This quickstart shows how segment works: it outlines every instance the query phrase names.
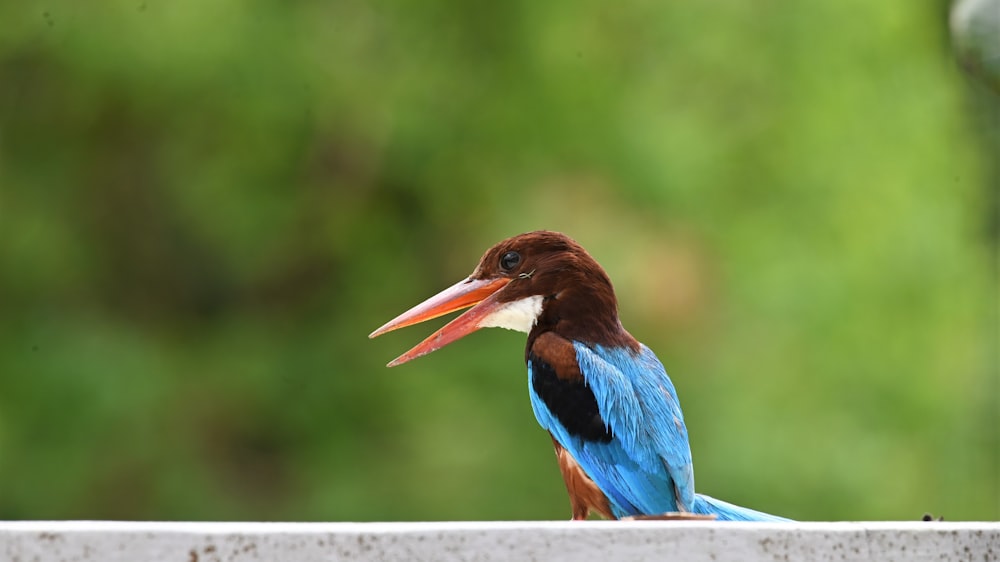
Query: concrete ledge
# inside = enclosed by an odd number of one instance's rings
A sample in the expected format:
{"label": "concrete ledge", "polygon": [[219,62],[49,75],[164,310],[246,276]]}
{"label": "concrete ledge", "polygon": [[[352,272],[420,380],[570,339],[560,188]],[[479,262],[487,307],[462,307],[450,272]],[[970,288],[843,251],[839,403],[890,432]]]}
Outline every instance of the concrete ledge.
{"label": "concrete ledge", "polygon": [[693,562],[735,560],[746,562],[785,560],[833,561],[997,561],[1000,556],[1000,523],[958,522],[746,523],[667,521],[363,523],[195,523],[191,522],[21,521],[0,523],[0,560],[7,562],[169,561],[186,562],[236,562],[274,560],[306,562],[344,560],[386,561],[541,560],[553,561],[680,560]]}

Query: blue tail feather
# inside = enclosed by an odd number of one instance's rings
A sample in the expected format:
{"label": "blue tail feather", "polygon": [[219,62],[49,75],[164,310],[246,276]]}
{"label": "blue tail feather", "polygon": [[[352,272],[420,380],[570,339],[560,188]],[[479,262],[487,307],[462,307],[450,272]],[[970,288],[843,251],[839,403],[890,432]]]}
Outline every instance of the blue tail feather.
{"label": "blue tail feather", "polygon": [[702,494],[696,494],[694,505],[691,511],[696,514],[705,515],[714,515],[717,520],[726,521],[769,521],[778,522],[791,520],[731,504]]}

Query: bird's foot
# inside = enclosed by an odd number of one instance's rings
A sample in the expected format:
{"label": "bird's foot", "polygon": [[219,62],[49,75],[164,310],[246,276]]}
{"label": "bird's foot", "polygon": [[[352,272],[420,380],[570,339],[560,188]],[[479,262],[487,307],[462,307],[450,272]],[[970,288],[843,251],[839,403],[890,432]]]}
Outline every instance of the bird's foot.
{"label": "bird's foot", "polygon": [[664,514],[652,515],[644,515],[624,517],[620,520],[712,520],[716,519],[716,515],[704,515],[681,512],[669,512]]}
{"label": "bird's foot", "polygon": [[930,513],[925,513],[922,518],[922,521],[944,521],[943,515],[936,518]]}

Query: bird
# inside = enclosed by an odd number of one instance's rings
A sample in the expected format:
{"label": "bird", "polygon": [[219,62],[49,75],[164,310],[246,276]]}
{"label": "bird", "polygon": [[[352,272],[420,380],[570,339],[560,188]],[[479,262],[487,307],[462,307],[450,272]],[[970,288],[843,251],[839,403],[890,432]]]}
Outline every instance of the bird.
{"label": "bird", "polygon": [[437,350],[481,328],[498,327],[527,333],[525,358],[531,407],[539,425],[549,433],[569,498],[573,521],[588,519],[592,512],[608,519],[706,519],[746,521],[788,521],[784,518],[739,506],[695,492],[693,465],[687,430],[675,387],[657,356],[622,327],[612,281],[596,260],[577,242],[560,232],[540,230],[509,237],[487,250],[469,276],[394,318],[370,334],[370,338],[468,308],[463,313],[387,365],[392,368]]}

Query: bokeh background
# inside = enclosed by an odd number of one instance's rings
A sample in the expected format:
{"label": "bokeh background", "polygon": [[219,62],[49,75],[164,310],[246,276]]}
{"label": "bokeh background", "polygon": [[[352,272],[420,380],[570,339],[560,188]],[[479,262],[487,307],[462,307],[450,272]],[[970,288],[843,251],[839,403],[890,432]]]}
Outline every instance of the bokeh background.
{"label": "bokeh background", "polygon": [[322,520],[567,519],[570,511],[547,437],[536,425],[527,399],[522,334],[490,329],[396,370],[383,365],[431,332],[440,321],[369,341],[366,335],[391,317],[468,274],[484,250],[501,238],[540,227],[568,232],[592,252],[616,282],[624,325],[659,354],[677,385],[690,432],[699,491],[800,520],[918,519],[926,510],[953,519],[1000,519],[1000,385],[998,377],[997,196],[1000,186],[1000,119],[996,95],[965,74],[952,53],[945,1],[683,2],[510,2],[315,0],[280,2],[260,0],[48,0],[0,3],[0,518]]}

